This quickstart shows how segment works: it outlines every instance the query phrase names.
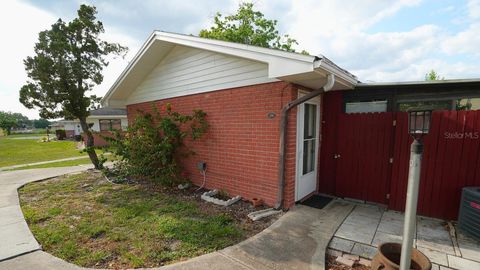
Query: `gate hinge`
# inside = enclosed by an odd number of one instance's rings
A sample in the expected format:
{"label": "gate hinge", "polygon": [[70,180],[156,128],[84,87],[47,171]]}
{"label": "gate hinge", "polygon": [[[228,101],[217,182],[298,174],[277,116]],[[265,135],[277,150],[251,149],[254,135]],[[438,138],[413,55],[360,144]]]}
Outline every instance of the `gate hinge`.
{"label": "gate hinge", "polygon": [[389,160],[389,163],[392,164],[393,164],[393,160],[394,160],[392,156]]}
{"label": "gate hinge", "polygon": [[396,126],[396,120],[393,120],[393,126]]}
{"label": "gate hinge", "polygon": [[390,194],[386,194],[386,199],[390,199]]}

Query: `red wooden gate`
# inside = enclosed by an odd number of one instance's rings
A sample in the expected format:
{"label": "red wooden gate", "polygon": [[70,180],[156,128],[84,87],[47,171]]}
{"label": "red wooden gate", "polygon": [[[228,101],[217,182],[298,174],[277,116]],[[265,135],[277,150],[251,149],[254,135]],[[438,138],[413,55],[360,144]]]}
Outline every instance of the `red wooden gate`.
{"label": "red wooden gate", "polygon": [[335,158],[337,159],[336,178],[336,192],[338,196],[352,198],[385,204],[387,201],[386,195],[389,189],[390,155],[393,131],[392,126],[393,120],[392,113],[373,113],[369,114],[341,114],[339,118],[338,131],[338,146]]}
{"label": "red wooden gate", "polygon": [[[325,103],[322,130],[322,140],[318,191],[339,196],[386,204],[392,209],[403,210],[405,204],[411,139],[407,132],[407,114],[403,112],[391,113],[346,114],[338,110],[326,111],[327,103]],[[437,111],[432,113],[432,125],[430,133],[424,137],[425,149],[422,165],[418,213],[422,215],[450,219],[457,218],[461,188],[467,186],[480,186],[480,111]]]}

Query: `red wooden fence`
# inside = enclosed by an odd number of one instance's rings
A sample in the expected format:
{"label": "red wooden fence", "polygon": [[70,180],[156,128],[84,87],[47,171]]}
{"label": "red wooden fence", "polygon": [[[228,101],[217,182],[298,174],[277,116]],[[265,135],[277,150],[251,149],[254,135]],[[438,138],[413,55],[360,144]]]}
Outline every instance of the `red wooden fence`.
{"label": "red wooden fence", "polygon": [[[418,207],[418,213],[422,215],[450,219],[455,219],[458,214],[458,210],[461,193],[461,189],[466,186],[480,186],[480,111],[437,111],[432,113],[432,125],[430,133],[424,137],[425,148],[423,157]],[[393,154],[394,158],[391,180],[391,190],[389,207],[393,209],[404,210],[408,174],[409,158],[409,146],[412,140],[406,131],[408,122],[406,113],[396,113],[397,125],[395,131],[395,146]]]}
{"label": "red wooden fence", "polygon": [[[411,138],[407,132],[407,114],[403,112],[389,113],[347,114],[341,112],[341,98],[331,96],[333,102],[325,101],[322,123],[322,138],[319,179],[319,192],[340,196],[386,204],[393,210],[404,210],[407,183]],[[480,111],[437,111],[432,113],[432,124],[430,133],[424,137],[425,149],[422,164],[418,214],[427,216],[450,219],[456,219],[462,187],[469,186],[480,186]]]}

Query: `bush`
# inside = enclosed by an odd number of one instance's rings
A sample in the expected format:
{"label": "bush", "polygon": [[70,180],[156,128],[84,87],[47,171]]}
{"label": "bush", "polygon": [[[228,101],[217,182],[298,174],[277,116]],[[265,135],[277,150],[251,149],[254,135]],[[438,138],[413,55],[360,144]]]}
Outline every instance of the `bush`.
{"label": "bush", "polygon": [[62,129],[58,129],[60,130],[55,130],[55,132],[57,140],[65,140],[66,138],[66,131]]}
{"label": "bush", "polygon": [[154,107],[154,114],[139,112],[134,122],[128,127],[127,132],[123,134],[115,130],[113,138],[104,137],[110,144],[110,148],[114,154],[120,158],[115,167],[118,173],[124,176],[142,176],[159,182],[163,184],[170,185],[177,183],[182,177],[179,177],[180,165],[179,159],[194,153],[184,145],[184,139],[189,136],[194,140],[198,139],[204,134],[208,127],[205,117],[206,113],[201,110],[194,110],[191,115],[183,115],[177,112],[172,111],[170,104],[165,105],[165,114],[162,116]]}

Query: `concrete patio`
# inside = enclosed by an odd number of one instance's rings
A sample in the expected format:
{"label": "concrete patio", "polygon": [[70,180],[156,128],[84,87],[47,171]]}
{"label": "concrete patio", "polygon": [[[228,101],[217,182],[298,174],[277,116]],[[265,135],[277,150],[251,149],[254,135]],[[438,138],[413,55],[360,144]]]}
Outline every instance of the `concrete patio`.
{"label": "concrete patio", "polygon": [[[404,217],[402,213],[394,211],[389,211],[381,206],[355,203],[355,207],[336,232],[329,245],[331,255],[339,255],[343,253],[358,255],[364,258],[371,259],[375,254],[379,244],[385,242],[396,242],[401,243],[403,230],[403,221]],[[474,240],[458,232],[455,225],[450,224],[443,220],[422,217],[418,217],[415,244],[415,246],[431,260],[433,264],[433,270],[445,269],[474,270],[480,270],[480,242]]]}

